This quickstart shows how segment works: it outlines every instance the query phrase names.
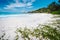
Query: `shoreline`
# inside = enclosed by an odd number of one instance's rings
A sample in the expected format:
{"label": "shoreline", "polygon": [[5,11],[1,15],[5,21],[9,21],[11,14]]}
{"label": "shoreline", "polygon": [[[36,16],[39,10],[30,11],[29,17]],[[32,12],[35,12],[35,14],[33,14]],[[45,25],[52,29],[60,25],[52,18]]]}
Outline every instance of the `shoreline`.
{"label": "shoreline", "polygon": [[53,15],[49,13],[22,13],[20,14],[10,14],[4,15],[0,15],[0,17],[3,17],[14,16],[26,15],[28,15],[39,14],[39,15],[42,14],[43,15],[44,14],[48,14]]}

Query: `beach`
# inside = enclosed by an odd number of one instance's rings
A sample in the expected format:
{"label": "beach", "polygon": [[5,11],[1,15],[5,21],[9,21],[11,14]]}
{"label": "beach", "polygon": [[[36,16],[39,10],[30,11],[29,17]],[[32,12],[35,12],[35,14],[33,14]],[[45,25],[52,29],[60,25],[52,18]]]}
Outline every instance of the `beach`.
{"label": "beach", "polygon": [[52,23],[53,19],[54,21],[53,16],[54,15],[50,14],[42,13],[42,14],[37,13],[35,14],[24,14],[14,15],[10,15],[0,16],[0,35],[3,35],[1,34],[5,32],[6,34],[4,38],[6,39],[9,38],[10,40],[14,40],[14,38],[16,35],[15,30],[16,32],[16,29],[20,27],[25,28],[23,27],[32,28],[32,27],[35,28],[40,24],[44,24],[43,25],[47,24]]}

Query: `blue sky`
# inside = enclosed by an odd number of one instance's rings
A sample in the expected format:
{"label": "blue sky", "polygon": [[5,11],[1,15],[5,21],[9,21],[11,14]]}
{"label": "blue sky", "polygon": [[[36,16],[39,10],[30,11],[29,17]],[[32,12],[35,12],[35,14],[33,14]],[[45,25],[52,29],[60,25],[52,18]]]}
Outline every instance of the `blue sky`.
{"label": "blue sky", "polygon": [[57,2],[59,0],[0,0],[0,12],[24,12],[29,11],[36,10],[40,8],[46,7],[51,3],[55,1]]}

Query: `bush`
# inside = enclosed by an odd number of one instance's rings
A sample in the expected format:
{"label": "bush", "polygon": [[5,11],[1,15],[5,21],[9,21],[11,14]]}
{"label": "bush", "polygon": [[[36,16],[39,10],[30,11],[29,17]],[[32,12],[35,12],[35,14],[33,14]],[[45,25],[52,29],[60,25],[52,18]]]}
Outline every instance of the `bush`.
{"label": "bush", "polygon": [[60,14],[60,10],[52,12],[52,14]]}
{"label": "bush", "polygon": [[[45,39],[45,40],[49,40],[50,39],[50,40],[60,40],[60,31],[59,30],[60,30],[60,26],[59,27],[57,26],[57,28],[53,28],[54,27],[48,26],[48,25],[44,25],[44,27],[43,28],[37,27],[38,28],[32,29],[32,30],[28,29],[28,28],[24,28],[24,30],[21,30],[21,29],[17,29],[17,32],[21,33],[21,35],[24,40],[28,39],[28,40],[34,40],[30,38],[32,38],[35,37],[37,40],[39,39],[39,40],[42,40]],[[29,35],[31,35],[29,36]],[[37,38],[39,38],[37,39]],[[59,28],[59,29],[58,28]],[[33,31],[32,30],[33,30]],[[31,36],[31,37],[30,37]],[[18,40],[18,39],[17,39]]]}

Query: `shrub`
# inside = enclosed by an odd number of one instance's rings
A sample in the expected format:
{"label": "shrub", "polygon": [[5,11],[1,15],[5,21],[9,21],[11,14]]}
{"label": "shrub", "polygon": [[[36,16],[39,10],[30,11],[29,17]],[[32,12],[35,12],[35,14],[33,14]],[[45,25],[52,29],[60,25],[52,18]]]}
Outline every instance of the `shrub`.
{"label": "shrub", "polygon": [[53,11],[52,14],[60,14],[60,10],[56,11]]}
{"label": "shrub", "polygon": [[[24,40],[28,39],[29,40],[34,40],[30,38],[35,37],[37,40],[40,39],[38,40],[43,40],[43,39],[47,40],[51,39],[49,40],[60,40],[60,30],[59,32],[60,28],[60,27],[57,26],[56,28],[51,27],[51,26],[46,25],[45,24],[43,28],[40,28],[40,26],[36,28],[31,30],[27,28],[24,28],[24,30],[20,29],[17,29],[17,32],[19,32]],[[58,29],[59,27],[59,31]],[[32,30],[33,30],[33,31],[32,32]],[[29,35],[30,35],[30,36],[29,37]],[[30,37],[31,36],[33,37]],[[37,39],[37,38],[38,38],[39,39]]]}

